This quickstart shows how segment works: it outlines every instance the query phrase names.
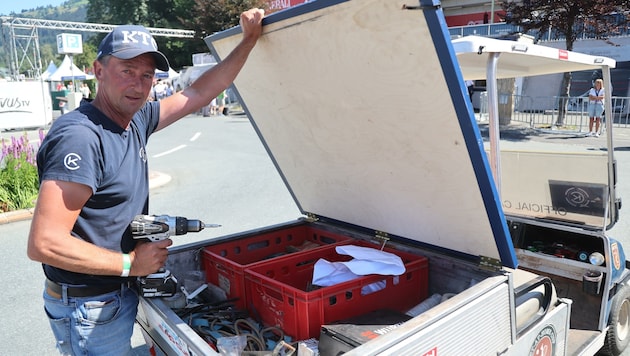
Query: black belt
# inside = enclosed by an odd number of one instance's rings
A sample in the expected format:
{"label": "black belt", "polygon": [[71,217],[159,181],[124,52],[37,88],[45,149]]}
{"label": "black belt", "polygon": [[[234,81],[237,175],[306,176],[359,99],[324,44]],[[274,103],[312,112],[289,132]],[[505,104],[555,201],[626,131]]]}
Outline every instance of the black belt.
{"label": "black belt", "polygon": [[[121,289],[122,284],[115,284],[113,285],[94,286],[74,287],[67,287],[67,297],[88,297],[100,295],[112,292]],[[53,297],[60,299],[62,295],[63,291],[63,286],[53,281],[46,279],[46,289],[47,293]]]}

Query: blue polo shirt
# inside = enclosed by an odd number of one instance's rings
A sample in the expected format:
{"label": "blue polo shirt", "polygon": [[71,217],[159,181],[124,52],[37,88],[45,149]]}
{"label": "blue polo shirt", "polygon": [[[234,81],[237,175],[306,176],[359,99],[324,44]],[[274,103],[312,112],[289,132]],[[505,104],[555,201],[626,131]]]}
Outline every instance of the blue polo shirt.
{"label": "blue polo shirt", "polygon": [[[53,180],[79,183],[90,187],[93,193],[82,209],[72,231],[73,236],[107,249],[127,253],[135,247],[136,242],[132,237],[129,227],[130,223],[137,214],[147,214],[149,193],[147,156],[145,148],[149,137],[156,129],[159,118],[159,102],[149,102],[133,118],[128,129],[121,128],[90,103],[85,103],[75,110],[60,117],[55,121],[38,151],[37,160],[40,181]],[[44,264],[44,270],[47,277],[55,282],[79,285],[98,285],[124,282],[125,278],[114,276],[96,276],[72,272]]]}

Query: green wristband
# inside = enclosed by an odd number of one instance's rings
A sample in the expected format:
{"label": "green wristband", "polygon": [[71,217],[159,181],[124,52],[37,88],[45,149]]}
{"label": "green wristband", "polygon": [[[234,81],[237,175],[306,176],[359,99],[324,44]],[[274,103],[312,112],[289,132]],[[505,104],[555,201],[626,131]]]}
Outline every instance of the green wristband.
{"label": "green wristband", "polygon": [[130,272],[131,266],[131,260],[129,254],[124,254],[122,255],[123,263],[123,267],[122,272],[120,276],[123,277],[128,277]]}

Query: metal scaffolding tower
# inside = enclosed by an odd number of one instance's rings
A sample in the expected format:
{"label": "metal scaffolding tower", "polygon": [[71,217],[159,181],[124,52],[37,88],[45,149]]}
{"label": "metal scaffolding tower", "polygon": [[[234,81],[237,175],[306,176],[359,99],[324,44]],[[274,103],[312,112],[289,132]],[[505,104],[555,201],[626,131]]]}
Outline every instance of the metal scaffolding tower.
{"label": "metal scaffolding tower", "polygon": [[[35,78],[39,77],[42,72],[42,66],[40,52],[38,29],[67,30],[86,32],[97,32],[106,33],[111,31],[116,25],[75,22],[25,18],[7,17],[3,15],[0,19],[2,26],[2,41],[8,46],[10,71],[13,80],[20,80],[20,75],[19,70],[25,63],[31,67],[27,71],[26,77]],[[195,31],[190,30],[168,29],[162,28],[146,28],[155,36],[163,36],[179,38],[194,38]]]}

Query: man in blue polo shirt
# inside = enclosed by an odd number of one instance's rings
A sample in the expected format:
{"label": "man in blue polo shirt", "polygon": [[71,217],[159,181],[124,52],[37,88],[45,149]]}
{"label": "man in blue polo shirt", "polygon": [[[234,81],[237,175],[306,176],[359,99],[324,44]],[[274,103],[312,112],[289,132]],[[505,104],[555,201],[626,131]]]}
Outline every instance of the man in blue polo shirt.
{"label": "man in blue polo shirt", "polygon": [[40,191],[31,226],[28,245],[28,257],[42,263],[46,279],[44,298],[45,309],[57,341],[57,347],[62,354],[121,355],[128,354],[139,297],[129,286],[134,278],[156,272],[166,261],[170,240],[155,242],[138,242],[132,238],[129,225],[136,214],[148,214],[148,167],[145,147],[150,135],[208,104],[234,80],[260,36],[263,11],[258,8],[241,13],[242,40],[226,59],[203,75],[189,87],[161,101],[147,102],[156,68],[165,71],[169,70],[168,60],[158,49],[155,41],[146,28],[139,26],[119,26],[106,36],[100,44],[93,71],[100,85],[94,100],[57,119],[40,147],[37,158],[40,181]]}

